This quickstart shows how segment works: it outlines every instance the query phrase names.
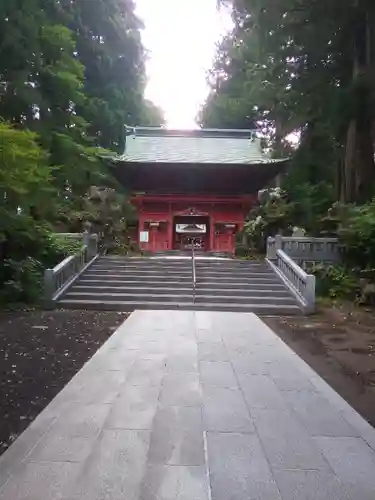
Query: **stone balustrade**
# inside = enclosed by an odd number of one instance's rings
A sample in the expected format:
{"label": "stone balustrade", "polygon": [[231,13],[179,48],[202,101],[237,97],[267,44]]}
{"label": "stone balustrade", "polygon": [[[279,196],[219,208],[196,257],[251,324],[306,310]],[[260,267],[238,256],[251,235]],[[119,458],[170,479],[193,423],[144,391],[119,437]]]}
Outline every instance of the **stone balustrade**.
{"label": "stone balustrade", "polygon": [[305,236],[303,237],[277,235],[274,237],[269,237],[267,241],[267,258],[272,260],[276,259],[277,250],[282,250],[294,261],[301,265],[314,262],[337,263],[341,262],[341,255],[339,242],[337,238],[317,238]]}
{"label": "stone balustrade", "polygon": [[76,254],[69,256],[53,268],[45,269],[44,274],[44,301],[47,308],[52,307],[61,294],[77,279],[82,272],[98,255],[98,239],[97,235],[92,235],[88,233],[59,233],[62,237],[73,238],[77,239],[82,238],[83,243],[82,247]]}
{"label": "stone balustrade", "polygon": [[277,235],[274,237],[269,237],[267,241],[267,259],[270,265],[300,302],[305,312],[310,313],[315,311],[316,295],[315,289],[316,283],[315,276],[311,274],[306,273],[303,268],[306,264],[313,263],[323,263],[332,264],[339,263],[341,259],[341,255],[339,242],[337,238],[317,238],[305,236],[295,236],[285,237],[281,235]]}

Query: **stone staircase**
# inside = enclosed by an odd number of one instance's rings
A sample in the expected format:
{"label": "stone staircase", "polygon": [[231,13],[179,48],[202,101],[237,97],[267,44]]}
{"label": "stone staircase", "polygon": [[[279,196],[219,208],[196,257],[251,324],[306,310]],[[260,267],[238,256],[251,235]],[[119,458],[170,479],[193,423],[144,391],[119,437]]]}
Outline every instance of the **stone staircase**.
{"label": "stone staircase", "polygon": [[294,297],[265,262],[254,262],[229,259],[196,259],[196,273],[197,279],[195,293],[192,281],[192,262],[190,258],[136,258],[102,257],[83,273],[79,279],[72,285],[58,302],[60,308],[131,311],[138,309],[171,309],[254,312],[260,314],[301,314],[302,312]]}
{"label": "stone staircase", "polygon": [[261,314],[295,314],[301,312],[294,297],[276,275],[265,262],[257,262],[234,260],[218,260],[202,261],[198,260],[196,266],[197,280],[195,302],[197,306],[203,305],[203,309],[235,311],[249,311]]}

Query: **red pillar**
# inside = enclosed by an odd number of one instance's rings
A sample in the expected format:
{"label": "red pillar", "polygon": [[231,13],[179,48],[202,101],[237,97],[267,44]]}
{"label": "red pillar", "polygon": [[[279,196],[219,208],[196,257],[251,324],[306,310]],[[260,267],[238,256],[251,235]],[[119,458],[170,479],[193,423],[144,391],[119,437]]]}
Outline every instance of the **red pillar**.
{"label": "red pillar", "polygon": [[157,249],[157,234],[158,228],[153,226],[151,226],[149,235],[150,241],[149,243],[151,251],[154,253]]}
{"label": "red pillar", "polygon": [[144,232],[144,218],[141,213],[140,215],[139,213],[139,222],[137,239],[138,245],[141,250],[144,246],[144,243],[141,243],[140,240],[140,234],[143,230]]}
{"label": "red pillar", "polygon": [[172,213],[169,218],[168,225],[168,249],[171,250],[173,249],[173,232],[174,234],[173,227],[173,221],[174,219]]}
{"label": "red pillar", "polygon": [[234,255],[235,255],[236,241],[236,232],[234,231],[233,230],[230,234],[229,239],[230,237],[229,244],[229,251]]}
{"label": "red pillar", "polygon": [[210,222],[210,244],[209,242],[210,247],[209,250],[212,251],[214,250],[214,246],[215,228],[215,224],[214,219],[211,215]]}

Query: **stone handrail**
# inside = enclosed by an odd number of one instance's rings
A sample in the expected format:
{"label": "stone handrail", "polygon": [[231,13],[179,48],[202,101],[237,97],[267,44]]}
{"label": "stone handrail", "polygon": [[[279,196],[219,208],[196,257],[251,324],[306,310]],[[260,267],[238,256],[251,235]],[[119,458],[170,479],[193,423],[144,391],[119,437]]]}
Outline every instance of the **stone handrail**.
{"label": "stone handrail", "polygon": [[[90,235],[85,233],[82,234],[83,242],[82,248],[75,254],[66,258],[53,268],[45,269],[44,274],[44,294],[45,306],[49,308],[53,307],[57,300],[64,292],[98,256],[97,247],[98,239],[96,235]],[[75,237],[80,238],[79,233]]]}
{"label": "stone handrail", "polygon": [[[338,244],[338,240],[333,238],[286,237],[277,234],[274,238],[270,237],[267,240],[267,260],[269,264],[297,299],[304,312],[311,313],[315,311],[316,298],[315,294],[316,280],[314,275],[306,273],[300,266],[307,262],[327,262],[338,261],[340,256]],[[333,245],[329,253],[326,245]]]}
{"label": "stone handrail", "polygon": [[300,302],[305,312],[314,312],[315,308],[315,288],[316,280],[314,275],[308,274],[282,250],[277,250],[276,255],[275,265],[279,275],[281,276],[288,287]]}
{"label": "stone handrail", "polygon": [[196,291],[196,284],[197,280],[196,275],[196,261],[195,256],[194,245],[192,245],[192,278],[193,296],[193,303],[195,303]]}
{"label": "stone handrail", "polygon": [[58,232],[60,233],[55,233],[54,232],[55,236],[63,237],[69,239],[83,239],[86,233],[62,233]]}
{"label": "stone handrail", "polygon": [[324,238],[302,237],[297,237],[293,236],[289,237],[285,237],[277,234],[274,238],[269,237],[267,241],[267,258],[275,261],[277,250],[282,250],[291,258],[296,262],[303,264],[307,262],[322,262],[337,263],[341,261],[341,256],[339,242],[337,238]]}

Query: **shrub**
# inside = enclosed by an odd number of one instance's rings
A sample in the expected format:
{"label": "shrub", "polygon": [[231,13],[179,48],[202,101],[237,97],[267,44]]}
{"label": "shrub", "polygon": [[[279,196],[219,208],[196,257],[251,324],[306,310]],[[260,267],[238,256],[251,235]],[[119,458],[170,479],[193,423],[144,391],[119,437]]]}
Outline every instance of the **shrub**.
{"label": "shrub", "polygon": [[341,265],[333,265],[315,264],[307,270],[316,276],[316,291],[318,296],[324,297],[328,297],[332,299],[354,299],[358,290],[358,280],[354,272]]}
{"label": "shrub", "polygon": [[5,260],[3,264],[3,282],[0,291],[0,303],[35,303],[41,295],[42,287],[42,266],[40,262],[30,257],[21,260],[17,261],[10,259]]}
{"label": "shrub", "polygon": [[286,231],[291,228],[291,211],[293,207],[288,201],[286,193],[278,188],[261,191],[259,195],[260,201],[259,205],[253,208],[249,214],[248,219],[245,225],[245,233],[248,247],[254,252],[258,253],[265,252],[266,242],[268,236],[273,236],[280,231]]}
{"label": "shrub", "polygon": [[[83,248],[83,239],[67,238],[58,234],[51,233],[47,236],[49,240],[46,247],[45,255],[42,262],[48,267],[53,267],[62,260],[69,255],[73,255]],[[47,266],[47,261],[49,264]]]}
{"label": "shrub", "polygon": [[45,224],[38,223],[31,217],[21,214],[11,214],[6,211],[0,222],[0,251],[1,255],[0,276],[0,303],[4,304],[11,303],[36,303],[41,296],[43,273],[44,268],[53,267],[67,256],[77,251],[82,245],[82,241],[63,239],[53,234],[51,228]]}
{"label": "shrub", "polygon": [[338,230],[338,235],[342,245],[345,262],[350,266],[355,267],[359,267],[363,269],[375,267],[375,198],[369,203],[362,206],[351,206],[340,223]]}
{"label": "shrub", "polygon": [[249,251],[249,249],[244,245],[242,245],[238,244],[235,249],[235,256],[239,258],[244,258],[248,257]]}

